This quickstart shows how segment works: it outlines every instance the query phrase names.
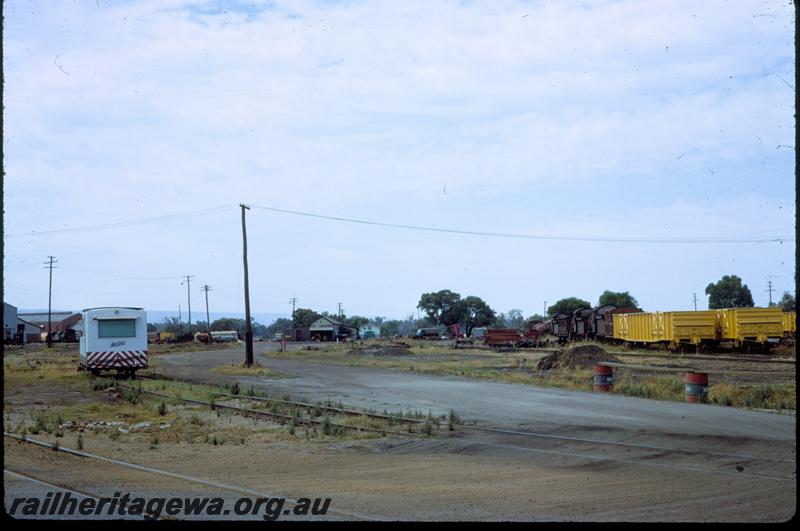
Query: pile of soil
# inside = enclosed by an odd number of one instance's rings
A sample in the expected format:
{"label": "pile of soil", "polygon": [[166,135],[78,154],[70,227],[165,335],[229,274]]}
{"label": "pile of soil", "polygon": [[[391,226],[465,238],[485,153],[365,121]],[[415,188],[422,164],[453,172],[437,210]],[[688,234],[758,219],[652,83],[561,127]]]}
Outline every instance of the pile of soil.
{"label": "pile of soil", "polygon": [[579,345],[560,350],[548,355],[540,360],[537,365],[537,370],[566,369],[589,369],[593,367],[596,362],[602,361],[619,362],[620,360],[611,355],[601,348],[594,345]]}
{"label": "pile of soil", "polygon": [[361,348],[352,348],[347,352],[352,355],[369,356],[409,356],[413,354],[406,346],[376,344]]}

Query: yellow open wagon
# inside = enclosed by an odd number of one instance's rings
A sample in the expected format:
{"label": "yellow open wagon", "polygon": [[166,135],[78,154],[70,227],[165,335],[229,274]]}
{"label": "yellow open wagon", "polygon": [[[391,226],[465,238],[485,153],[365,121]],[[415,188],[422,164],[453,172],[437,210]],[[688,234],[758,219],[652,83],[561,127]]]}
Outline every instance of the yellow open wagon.
{"label": "yellow open wagon", "polygon": [[648,312],[614,315],[614,338],[626,342],[645,344],[665,343],[672,349],[677,349],[683,346],[699,346],[705,344],[713,344],[718,340],[717,327],[717,316],[715,310],[703,311]]}
{"label": "yellow open wagon", "polygon": [[735,347],[739,347],[751,343],[762,345],[779,342],[783,335],[783,323],[782,310],[778,308],[736,308],[716,310],[719,324],[720,340],[733,342]]}
{"label": "yellow open wagon", "polygon": [[783,337],[793,337],[796,332],[796,311],[784,311],[782,314],[782,327]]}

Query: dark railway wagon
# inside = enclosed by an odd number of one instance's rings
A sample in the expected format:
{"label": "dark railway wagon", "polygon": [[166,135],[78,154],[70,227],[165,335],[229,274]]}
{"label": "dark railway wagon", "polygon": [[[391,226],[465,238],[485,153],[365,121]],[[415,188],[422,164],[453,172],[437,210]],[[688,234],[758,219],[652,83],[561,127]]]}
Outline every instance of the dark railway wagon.
{"label": "dark railway wagon", "polygon": [[[595,308],[595,323],[596,327],[595,337],[599,339],[614,339],[614,326],[613,315],[635,313],[642,313],[641,309],[633,307],[618,307],[611,305],[608,305]],[[597,316],[603,317],[599,321]]]}
{"label": "dark railway wagon", "polygon": [[592,332],[593,316],[594,312],[592,308],[583,308],[573,311],[571,327],[571,339],[575,340],[586,339],[593,336]]}
{"label": "dark railway wagon", "polygon": [[572,330],[572,315],[568,313],[557,313],[552,318],[552,334],[556,336],[559,342],[564,342],[568,341]]}

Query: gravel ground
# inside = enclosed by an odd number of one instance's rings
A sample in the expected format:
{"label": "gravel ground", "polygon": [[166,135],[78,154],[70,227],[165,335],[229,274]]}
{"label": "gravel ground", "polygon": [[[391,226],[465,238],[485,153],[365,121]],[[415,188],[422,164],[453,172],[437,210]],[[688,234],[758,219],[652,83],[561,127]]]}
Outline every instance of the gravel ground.
{"label": "gravel ground", "polygon": [[[134,443],[120,446],[105,438],[87,441],[87,450],[155,467],[230,483],[285,497],[331,496],[331,509],[392,520],[530,520],[743,521],[783,521],[791,517],[796,509],[794,482],[761,479],[745,476],[705,474],[677,469],[657,468],[642,469],[634,464],[603,462],[559,455],[513,452],[468,443],[462,450],[442,441],[362,443],[348,447],[302,446],[292,448],[270,445],[248,447],[246,456],[236,447],[185,447],[163,444],[156,453]],[[24,443],[5,441],[6,467],[29,475],[45,474],[49,481],[64,482],[98,494],[127,491],[149,495],[220,495],[176,480],[144,474],[68,456],[56,458],[51,450],[32,447]]]}
{"label": "gravel ground", "polygon": [[[795,416],[534,387],[334,365],[308,364],[292,359],[269,359],[257,348],[257,361],[294,377],[277,379],[234,377],[208,372],[210,368],[243,359],[243,348],[209,352],[158,355],[159,372],[190,380],[221,383],[234,381],[298,398],[342,401],[349,406],[446,412],[454,408],[465,422],[531,431],[550,437],[527,437],[514,434],[475,431],[466,427],[435,438],[390,437],[372,440],[307,441],[302,438],[257,437],[245,446],[162,442],[155,448],[137,436],[111,440],[107,435],[85,433],[85,451],[285,497],[332,497],[331,510],[379,519],[402,520],[637,521],[788,521],[796,510]],[[92,494],[108,496],[119,490],[143,495],[224,496],[231,500],[239,495],[195,484],[58,453],[5,438],[5,469]],[[55,386],[47,393],[27,393],[6,389],[4,398],[11,407],[41,409],[53,404],[91,399]],[[5,474],[6,497],[44,490],[42,486]],[[58,443],[75,448],[77,434],[69,432]],[[608,445],[598,441],[617,441],[660,448]],[[55,441],[43,432],[35,438]],[[712,455],[698,450],[740,455]],[[557,435],[596,441],[561,439]]]}

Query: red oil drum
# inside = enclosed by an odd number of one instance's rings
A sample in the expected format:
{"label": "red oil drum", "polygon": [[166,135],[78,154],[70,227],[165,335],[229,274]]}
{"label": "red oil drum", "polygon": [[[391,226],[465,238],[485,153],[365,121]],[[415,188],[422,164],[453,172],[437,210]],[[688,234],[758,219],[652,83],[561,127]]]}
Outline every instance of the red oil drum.
{"label": "red oil drum", "polygon": [[706,373],[687,372],[684,377],[685,389],[685,401],[691,403],[706,402],[708,397],[708,374]]}
{"label": "red oil drum", "polygon": [[602,365],[595,365],[593,370],[594,382],[593,390],[597,392],[609,392],[613,387],[613,367]]}

